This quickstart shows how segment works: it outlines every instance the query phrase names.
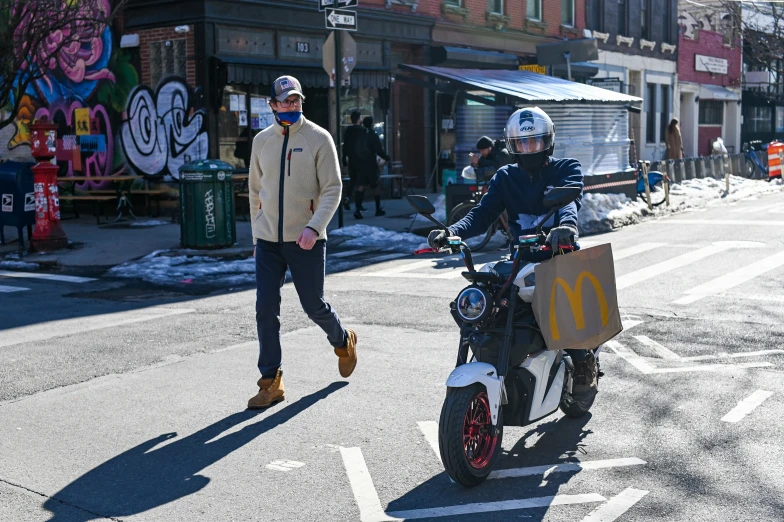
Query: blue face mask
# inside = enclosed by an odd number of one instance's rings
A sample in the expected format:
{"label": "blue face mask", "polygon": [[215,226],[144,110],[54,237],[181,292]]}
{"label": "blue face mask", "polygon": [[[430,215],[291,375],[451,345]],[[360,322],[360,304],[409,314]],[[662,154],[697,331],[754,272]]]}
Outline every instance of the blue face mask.
{"label": "blue face mask", "polygon": [[279,112],[276,114],[276,118],[279,124],[285,127],[295,124],[300,118],[303,112],[300,111],[294,111],[290,112]]}

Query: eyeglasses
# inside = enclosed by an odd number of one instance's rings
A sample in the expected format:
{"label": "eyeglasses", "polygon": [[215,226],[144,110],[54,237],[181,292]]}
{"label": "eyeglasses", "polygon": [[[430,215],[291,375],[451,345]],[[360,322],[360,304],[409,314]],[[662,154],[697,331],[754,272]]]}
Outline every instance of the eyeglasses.
{"label": "eyeglasses", "polygon": [[288,108],[292,106],[301,107],[304,103],[302,99],[298,97],[297,99],[293,100],[288,100],[288,99],[277,102],[284,108]]}

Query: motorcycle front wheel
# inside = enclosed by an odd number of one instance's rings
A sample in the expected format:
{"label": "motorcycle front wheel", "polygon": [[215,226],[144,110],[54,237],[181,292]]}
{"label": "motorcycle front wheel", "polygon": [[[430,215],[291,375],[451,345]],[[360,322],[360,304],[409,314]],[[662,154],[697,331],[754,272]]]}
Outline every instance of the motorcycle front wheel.
{"label": "motorcycle front wheel", "polygon": [[502,410],[499,410],[498,424],[494,434],[491,420],[490,403],[486,390],[481,384],[476,383],[470,386],[462,388],[449,388],[442,409],[439,425],[439,448],[442,461],[449,476],[456,482],[466,487],[473,487],[483,482],[491,472],[501,452],[503,432]]}

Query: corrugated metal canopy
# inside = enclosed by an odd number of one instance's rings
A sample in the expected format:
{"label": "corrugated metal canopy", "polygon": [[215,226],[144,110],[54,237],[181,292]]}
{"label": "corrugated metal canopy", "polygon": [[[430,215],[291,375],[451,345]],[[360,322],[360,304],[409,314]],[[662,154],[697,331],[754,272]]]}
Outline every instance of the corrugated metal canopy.
{"label": "corrugated metal canopy", "polygon": [[700,87],[700,98],[708,100],[736,101],[741,99],[740,95],[728,89],[717,85],[701,84]]}
{"label": "corrugated metal canopy", "polygon": [[455,82],[481,90],[505,95],[529,102],[590,102],[619,104],[642,103],[642,98],[613,92],[605,89],[526,71],[462,69],[455,69],[430,66],[400,65],[400,68],[406,71],[419,73],[446,81]]}

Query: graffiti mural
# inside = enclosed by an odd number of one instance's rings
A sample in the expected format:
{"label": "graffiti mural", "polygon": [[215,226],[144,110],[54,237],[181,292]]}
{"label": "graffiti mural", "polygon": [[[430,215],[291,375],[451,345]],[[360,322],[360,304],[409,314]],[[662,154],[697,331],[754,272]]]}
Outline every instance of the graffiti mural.
{"label": "graffiti mural", "polygon": [[113,33],[111,27],[91,21],[110,12],[111,0],[95,0],[83,3],[75,0],[83,11],[73,24],[47,35],[44,49],[56,49],[66,35],[74,40],[71,44],[62,47],[51,57],[37,56],[37,64],[46,66],[47,74],[30,85],[23,98],[14,125],[0,132],[6,151],[0,150],[0,155],[29,161],[30,125],[34,120],[45,118],[58,125],[57,138],[58,151],[56,159],[60,168],[59,176],[87,175],[96,180],[76,185],[80,189],[98,188],[104,185],[102,178],[118,173],[124,168],[124,161],[115,144],[113,129],[119,126],[129,93],[138,83],[138,76],[127,51],[113,45]]}
{"label": "graffiti mural", "polygon": [[208,139],[204,110],[195,110],[192,105],[191,94],[184,80],[180,78],[169,78],[162,81],[155,93],[146,86],[139,86],[132,91],[127,106],[127,120],[123,122],[121,132],[121,142],[126,160],[136,170],[150,176],[171,175],[174,179],[179,179],[179,167],[192,160],[206,159],[208,152]]}

